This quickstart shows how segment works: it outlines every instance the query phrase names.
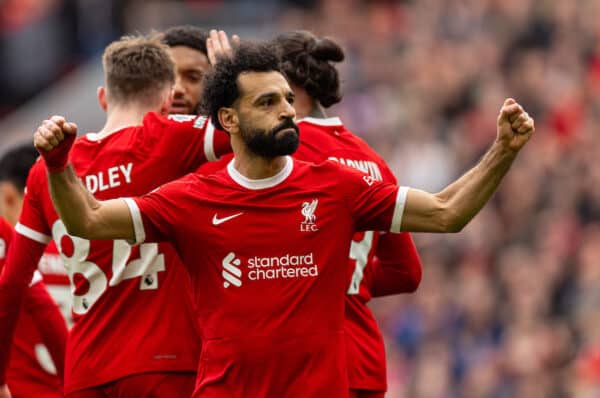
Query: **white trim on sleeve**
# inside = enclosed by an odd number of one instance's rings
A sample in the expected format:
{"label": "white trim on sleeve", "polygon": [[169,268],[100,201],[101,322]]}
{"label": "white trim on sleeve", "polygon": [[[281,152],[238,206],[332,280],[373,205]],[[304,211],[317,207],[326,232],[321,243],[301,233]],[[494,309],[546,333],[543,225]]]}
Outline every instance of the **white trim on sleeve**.
{"label": "white trim on sleeve", "polygon": [[123,198],[129,209],[131,215],[134,228],[135,240],[129,243],[133,245],[140,244],[144,242],[146,237],[142,218],[141,213],[137,204],[134,199],[130,198]]}
{"label": "white trim on sleeve", "polygon": [[39,232],[32,229],[22,224],[17,223],[15,227],[15,231],[20,234],[30,239],[43,244],[48,244],[52,239],[52,237]]}
{"label": "white trim on sleeve", "polygon": [[301,119],[297,120],[297,123],[304,122],[310,123],[315,125],[324,126],[342,126],[343,124],[340,118],[339,117],[321,118],[310,117],[306,117]]}
{"label": "white trim on sleeve", "polygon": [[43,278],[41,274],[38,270],[36,270],[33,275],[33,276],[29,285],[30,287],[37,283],[42,281],[43,279]]}
{"label": "white trim on sleeve", "polygon": [[219,159],[216,155],[214,149],[214,134],[215,128],[210,119],[207,124],[204,140],[204,151],[206,159],[211,162],[216,161]]}
{"label": "white trim on sleeve", "polygon": [[402,219],[404,211],[405,204],[409,187],[404,186],[400,186],[397,193],[396,199],[396,203],[393,215],[391,224],[390,231],[394,233],[398,233],[401,232],[401,227]]}

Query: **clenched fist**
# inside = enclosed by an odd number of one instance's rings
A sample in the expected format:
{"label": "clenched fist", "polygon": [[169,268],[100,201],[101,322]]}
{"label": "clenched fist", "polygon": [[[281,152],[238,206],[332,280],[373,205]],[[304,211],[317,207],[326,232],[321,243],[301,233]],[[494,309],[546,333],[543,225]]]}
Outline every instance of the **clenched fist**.
{"label": "clenched fist", "polygon": [[76,124],[66,121],[64,117],[60,116],[53,116],[49,119],[44,121],[36,130],[33,141],[35,147],[44,159],[47,167],[50,172],[59,172],[65,169],[68,163],[69,152],[77,135],[77,128]]}
{"label": "clenched fist", "polygon": [[534,120],[529,115],[514,99],[508,97],[505,101],[500,111],[497,122],[497,141],[503,145],[507,149],[517,152],[524,146],[531,137],[535,130]]}

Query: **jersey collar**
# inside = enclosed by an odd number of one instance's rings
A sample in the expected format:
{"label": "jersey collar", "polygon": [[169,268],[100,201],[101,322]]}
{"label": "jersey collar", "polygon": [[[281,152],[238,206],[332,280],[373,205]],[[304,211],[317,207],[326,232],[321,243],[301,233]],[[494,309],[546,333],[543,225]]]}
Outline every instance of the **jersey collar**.
{"label": "jersey collar", "polygon": [[291,156],[285,156],[286,163],[282,170],[275,175],[264,179],[250,179],[244,176],[235,169],[233,165],[235,158],[230,161],[227,166],[227,171],[230,177],[238,184],[247,189],[256,190],[264,189],[273,187],[283,182],[291,173],[293,169],[293,161]]}

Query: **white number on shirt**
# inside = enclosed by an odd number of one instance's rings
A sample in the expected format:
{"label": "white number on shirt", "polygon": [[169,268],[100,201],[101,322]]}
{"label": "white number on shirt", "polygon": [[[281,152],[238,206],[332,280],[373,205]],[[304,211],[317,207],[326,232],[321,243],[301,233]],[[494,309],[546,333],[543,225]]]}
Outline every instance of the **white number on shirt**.
{"label": "white number on shirt", "polygon": [[355,260],[356,263],[349,288],[346,293],[351,295],[358,294],[360,285],[364,276],[364,269],[367,265],[369,252],[370,252],[373,243],[374,231],[366,231],[362,240],[358,242],[352,240],[351,243],[349,258]]}
{"label": "white number on shirt", "polygon": [[[88,260],[90,252],[90,241],[69,235],[63,222],[59,219],[53,224],[52,234],[67,269],[72,287],[73,305],[73,312],[80,314],[86,313],[108,287],[116,286],[124,280],[140,277],[140,290],[158,289],[158,272],[165,271],[164,255],[158,252],[158,245],[154,243],[146,243],[139,246],[140,258],[128,261],[131,251],[130,245],[124,240],[113,240],[112,275],[110,282],[106,275],[98,265]],[[74,279],[75,274],[81,274],[90,286],[84,294],[76,294]],[[60,241],[66,236],[73,242],[73,254],[69,256],[65,255]]]}

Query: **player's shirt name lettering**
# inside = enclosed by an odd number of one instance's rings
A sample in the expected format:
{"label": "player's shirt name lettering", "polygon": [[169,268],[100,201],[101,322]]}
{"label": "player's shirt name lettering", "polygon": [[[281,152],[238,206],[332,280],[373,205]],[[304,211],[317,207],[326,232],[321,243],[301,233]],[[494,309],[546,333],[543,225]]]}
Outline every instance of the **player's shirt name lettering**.
{"label": "player's shirt name lettering", "polygon": [[99,172],[95,174],[86,175],[84,179],[86,187],[91,194],[98,192],[117,187],[123,183],[127,184],[131,184],[131,175],[133,163],[129,162],[129,163],[108,168],[107,170]]}
{"label": "player's shirt name lettering", "polygon": [[346,166],[351,167],[371,176],[374,180],[379,181],[383,181],[382,173],[379,167],[375,162],[368,160],[359,160],[340,158],[334,157],[332,156],[327,159],[337,162]]}

